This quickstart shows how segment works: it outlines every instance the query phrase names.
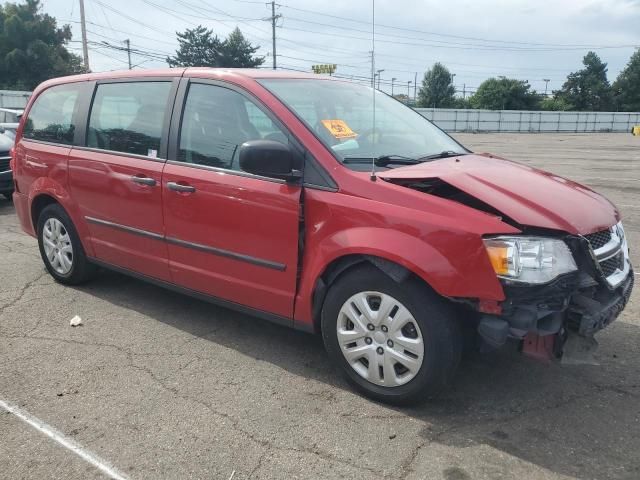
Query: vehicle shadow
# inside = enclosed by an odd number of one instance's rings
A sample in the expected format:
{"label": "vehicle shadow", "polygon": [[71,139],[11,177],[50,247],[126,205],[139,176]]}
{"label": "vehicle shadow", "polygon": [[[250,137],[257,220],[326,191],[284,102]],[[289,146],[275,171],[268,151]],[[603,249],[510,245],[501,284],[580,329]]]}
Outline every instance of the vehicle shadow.
{"label": "vehicle shadow", "polygon": [[[457,449],[489,447],[559,474],[591,479],[608,478],[640,478],[640,381],[638,373],[639,360],[640,328],[627,323],[619,322],[600,335],[599,366],[577,366],[545,365],[526,359],[512,350],[488,354],[473,354],[464,359],[453,387],[438,398],[418,407],[406,408],[387,407],[390,415],[403,414],[425,422],[421,434],[428,445],[441,445]],[[203,302],[112,272],[102,272],[98,279],[78,289],[115,305],[126,307],[192,335],[237,351],[256,360],[268,362],[293,374],[321,382],[331,387],[345,390],[350,388],[330,366],[320,337],[292,330]],[[461,469],[456,469],[457,478],[472,478]],[[477,455],[471,449],[467,455]]]}

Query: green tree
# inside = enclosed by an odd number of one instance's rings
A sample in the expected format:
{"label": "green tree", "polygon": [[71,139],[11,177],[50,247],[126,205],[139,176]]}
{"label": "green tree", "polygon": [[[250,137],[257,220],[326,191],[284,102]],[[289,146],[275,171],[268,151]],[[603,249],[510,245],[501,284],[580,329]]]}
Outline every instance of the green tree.
{"label": "green tree", "polygon": [[418,106],[423,107],[431,107],[440,108],[453,107],[455,100],[455,88],[453,84],[453,76],[445,66],[438,62],[425,73],[422,81],[422,85],[418,93]]}
{"label": "green tree", "polygon": [[618,110],[625,111],[636,112],[640,111],[640,49],[637,49],[631,57],[628,63],[624,69],[619,75],[613,85],[614,101]]}
{"label": "green tree", "polygon": [[219,66],[222,53],[222,41],[210,30],[200,25],[193,29],[188,29],[181,33],[177,32],[177,39],[179,46],[175,56],[166,58],[170,67],[215,67]]}
{"label": "green tree", "polygon": [[81,58],[67,50],[66,45],[72,37],[71,29],[68,25],[58,28],[55,18],[40,12],[40,0],[28,0],[23,4],[6,3],[0,6],[0,88],[32,90],[40,83],[50,78],[84,72]]}
{"label": "green tree", "polygon": [[221,67],[231,67],[254,68],[264,64],[265,58],[254,56],[260,46],[253,46],[243,35],[237,26],[229,35],[222,46],[222,52]]}
{"label": "green tree", "polygon": [[265,62],[264,57],[253,56],[260,47],[251,45],[246,39],[238,28],[231,32],[226,39],[222,40],[210,30],[200,25],[193,29],[188,29],[182,33],[176,33],[179,46],[175,56],[167,58],[167,63],[172,67],[189,67],[193,66],[208,67],[223,67],[254,68]]}
{"label": "green tree", "polygon": [[475,94],[470,97],[469,101],[471,106],[478,109],[504,110],[532,110],[537,108],[541,97],[534,91],[532,91],[528,82],[523,80],[511,79],[501,77],[499,78],[490,78],[484,81],[478,88]]}
{"label": "green tree", "polygon": [[571,109],[571,105],[566,102],[563,98],[545,97],[540,104],[540,109],[548,111],[565,111]]}
{"label": "green tree", "polygon": [[556,98],[562,99],[571,106],[571,110],[590,111],[606,111],[611,109],[613,104],[613,99],[612,90],[607,77],[607,64],[600,59],[597,54],[593,52],[589,52],[583,59],[583,64],[585,68],[576,72],[569,74],[566,81],[560,90],[555,93]]}

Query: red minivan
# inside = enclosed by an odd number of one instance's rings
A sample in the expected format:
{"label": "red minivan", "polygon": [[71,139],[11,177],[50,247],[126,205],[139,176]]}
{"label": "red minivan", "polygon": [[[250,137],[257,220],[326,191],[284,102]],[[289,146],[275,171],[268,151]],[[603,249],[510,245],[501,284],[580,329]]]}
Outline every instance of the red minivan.
{"label": "red minivan", "polygon": [[154,283],[309,332],[321,332],[329,355],[353,386],[375,399],[395,403],[417,402],[434,394],[451,380],[469,330],[482,348],[497,348],[512,340],[526,353],[547,359],[561,357],[566,342],[578,338],[587,341],[619,315],[629,299],[634,277],[618,209],[602,196],[570,180],[488,154],[472,153],[413,110],[381,92],[365,86],[316,75],[255,70],[190,68],[71,76],[45,82],[34,91],[18,131],[13,158],[16,209],[23,229],[37,238],[45,266],[57,282],[74,285],[86,280],[100,267],[113,269]]}

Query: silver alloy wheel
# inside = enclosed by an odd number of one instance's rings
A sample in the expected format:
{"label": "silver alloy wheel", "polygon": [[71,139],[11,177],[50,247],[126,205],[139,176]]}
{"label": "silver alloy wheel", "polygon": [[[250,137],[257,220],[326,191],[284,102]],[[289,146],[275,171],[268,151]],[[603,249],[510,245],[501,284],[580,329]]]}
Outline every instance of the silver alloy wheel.
{"label": "silver alloy wheel", "polygon": [[52,217],[47,219],[44,225],[42,233],[42,237],[45,254],[50,265],[59,275],[65,275],[70,272],[73,264],[73,250],[70,237],[67,230],[60,220]]}
{"label": "silver alloy wheel", "polygon": [[337,338],[344,357],[351,366],[360,376],[377,385],[388,387],[396,387],[407,383],[417,375],[422,365],[424,356],[424,340],[419,327],[413,316],[403,304],[388,294],[372,291],[364,291],[354,295],[345,302],[340,310],[337,325]]}

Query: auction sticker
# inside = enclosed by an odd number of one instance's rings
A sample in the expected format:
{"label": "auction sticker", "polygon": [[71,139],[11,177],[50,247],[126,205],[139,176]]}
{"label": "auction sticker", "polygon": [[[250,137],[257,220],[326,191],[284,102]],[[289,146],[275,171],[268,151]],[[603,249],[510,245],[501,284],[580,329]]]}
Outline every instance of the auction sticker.
{"label": "auction sticker", "polygon": [[346,123],[344,120],[333,119],[331,120],[321,120],[322,123],[336,139],[348,139],[357,137],[358,134],[353,131]]}

